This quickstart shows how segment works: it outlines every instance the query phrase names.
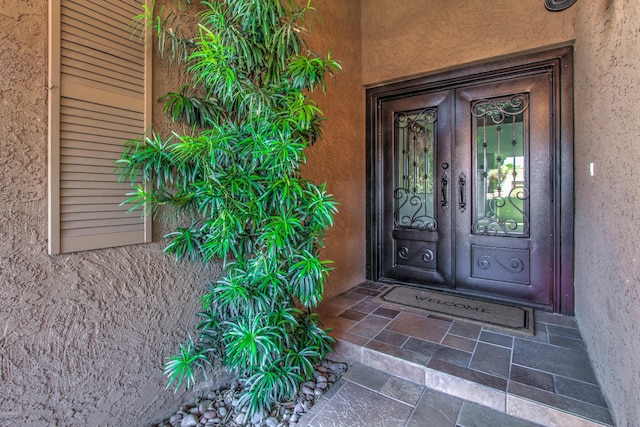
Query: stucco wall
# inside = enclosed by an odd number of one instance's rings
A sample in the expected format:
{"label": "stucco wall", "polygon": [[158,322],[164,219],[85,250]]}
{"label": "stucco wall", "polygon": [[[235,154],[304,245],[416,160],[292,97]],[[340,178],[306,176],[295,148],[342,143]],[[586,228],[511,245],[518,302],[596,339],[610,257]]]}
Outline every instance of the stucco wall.
{"label": "stucco wall", "polygon": [[334,79],[329,79],[326,96],[318,92],[311,94],[327,118],[323,125],[323,139],[308,150],[308,164],[303,173],[315,182],[327,182],[328,192],[334,195],[340,204],[334,227],[328,231],[322,257],[334,261],[334,269],[329,276],[325,290],[327,297],[337,294],[361,282],[365,275],[365,166],[365,110],[364,89],[361,82],[360,1],[331,0],[313,2],[320,17],[313,26],[313,31],[308,39],[311,48],[325,55],[329,49],[332,56],[343,68]]}
{"label": "stucco wall", "polygon": [[[640,426],[640,358],[638,354],[640,343],[640,237],[638,229],[638,210],[640,206],[640,32],[640,2],[625,0],[595,0],[576,3],[577,14],[575,56],[575,140],[576,248],[576,310],[579,323],[604,392],[608,398],[618,426]],[[595,176],[590,176],[589,165],[594,162]]]}
{"label": "stucco wall", "polygon": [[[324,257],[337,261],[326,291],[331,296],[364,278],[365,228],[364,91],[361,86],[423,74],[491,58],[563,44],[575,38],[576,148],[576,310],[583,334],[618,426],[640,425],[640,363],[636,353],[640,345],[640,300],[637,220],[640,138],[640,63],[638,58],[640,5],[624,0],[581,1],[563,13],[546,13],[540,0],[499,0],[490,4],[481,0],[418,0],[407,2],[388,0],[344,1],[316,1],[322,19],[316,23],[310,46],[322,52],[329,48],[345,69],[335,81],[330,81],[327,95],[313,94],[328,118],[323,140],[311,149],[305,174],[316,181],[328,181],[328,188],[342,204],[333,229],[328,233]],[[196,299],[207,280],[219,273],[185,265],[177,266],[161,253],[157,226],[154,244],[51,257],[46,254],[46,56],[47,0],[0,0],[0,185],[0,425],[143,425],[171,413],[186,396],[163,391],[162,362],[193,328]],[[170,74],[156,67],[156,93],[161,93],[172,79]],[[595,162],[595,177],[589,176],[589,162]]]}
{"label": "stucco wall", "polygon": [[[47,255],[47,140],[46,69],[47,47],[47,0],[0,0],[0,214],[0,425],[35,426],[55,425],[60,426],[144,425],[169,415],[189,396],[164,390],[166,382],[162,375],[162,364],[194,328],[197,299],[206,288],[206,281],[218,275],[217,269],[208,270],[179,265],[163,254],[161,243],[56,256]],[[159,80],[158,93],[163,90],[164,77]],[[157,226],[154,241],[159,242],[160,231]],[[167,76],[158,65],[157,74]]]}
{"label": "stucco wall", "polygon": [[362,0],[363,76],[363,84],[371,84],[395,80],[492,58],[539,49],[565,43],[572,40],[574,36],[573,26],[575,9],[569,9],[561,13],[550,13],[545,10],[543,0],[497,0],[489,2],[485,0],[419,0],[407,1],[385,0]]}

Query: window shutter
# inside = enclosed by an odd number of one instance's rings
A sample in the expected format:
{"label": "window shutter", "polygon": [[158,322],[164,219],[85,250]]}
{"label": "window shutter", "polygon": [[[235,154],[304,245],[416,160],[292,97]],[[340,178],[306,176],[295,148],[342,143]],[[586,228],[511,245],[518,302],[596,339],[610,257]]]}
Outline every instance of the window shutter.
{"label": "window shutter", "polygon": [[151,53],[148,44],[132,34],[131,20],[141,12],[140,2],[131,0],[50,0],[49,55],[49,254],[55,254],[141,243],[151,241],[151,219],[139,211],[127,213],[129,206],[120,206],[131,190],[130,182],[119,184],[115,161],[120,158],[127,140],[140,138],[150,127],[151,113]]}

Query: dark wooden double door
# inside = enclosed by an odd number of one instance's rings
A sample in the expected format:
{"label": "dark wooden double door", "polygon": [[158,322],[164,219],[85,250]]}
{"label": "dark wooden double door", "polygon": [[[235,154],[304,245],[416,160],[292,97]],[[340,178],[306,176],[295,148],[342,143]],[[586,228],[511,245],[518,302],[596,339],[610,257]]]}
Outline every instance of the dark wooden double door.
{"label": "dark wooden double door", "polygon": [[517,302],[560,311],[554,300],[559,289],[556,268],[559,240],[554,236],[559,226],[559,159],[555,155],[558,143],[557,94],[553,72],[543,69],[451,85],[449,87],[378,98],[370,119],[375,131],[370,132],[370,189],[376,193],[370,200],[370,242],[372,278],[381,281],[411,283],[497,300]]}

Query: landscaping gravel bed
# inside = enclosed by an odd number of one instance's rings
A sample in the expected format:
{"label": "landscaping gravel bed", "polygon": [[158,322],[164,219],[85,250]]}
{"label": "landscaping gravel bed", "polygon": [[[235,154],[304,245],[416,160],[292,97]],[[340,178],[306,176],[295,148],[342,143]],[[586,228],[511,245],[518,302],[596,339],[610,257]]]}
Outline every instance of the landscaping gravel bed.
{"label": "landscaping gravel bed", "polygon": [[295,399],[281,404],[271,412],[267,418],[262,419],[258,418],[247,420],[243,411],[235,409],[243,386],[243,381],[234,380],[228,387],[211,391],[197,402],[183,406],[171,417],[153,426],[156,427],[292,427],[296,426],[301,415],[309,411],[313,405],[342,375],[347,369],[347,364],[325,360],[318,365],[311,380],[300,385],[299,391]]}

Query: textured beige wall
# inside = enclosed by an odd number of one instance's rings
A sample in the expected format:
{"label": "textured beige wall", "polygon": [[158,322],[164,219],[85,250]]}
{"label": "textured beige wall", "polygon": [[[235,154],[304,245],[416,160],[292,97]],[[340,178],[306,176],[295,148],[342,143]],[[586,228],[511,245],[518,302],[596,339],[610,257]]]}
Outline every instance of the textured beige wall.
{"label": "textured beige wall", "polygon": [[364,89],[361,82],[360,39],[360,2],[340,0],[314,1],[314,6],[320,15],[308,40],[311,48],[325,55],[329,49],[333,58],[338,60],[343,69],[334,79],[329,79],[326,96],[318,92],[312,95],[328,120],[324,122],[323,139],[309,149],[305,175],[316,182],[327,182],[328,192],[332,193],[340,204],[334,227],[326,234],[326,248],[322,253],[323,258],[333,260],[335,270],[331,272],[326,288],[327,298],[362,282],[365,274],[365,155],[365,110]]}
{"label": "textured beige wall", "polygon": [[[640,323],[640,233],[638,227],[640,197],[640,2],[624,0],[591,0],[576,3],[577,14],[575,56],[575,112],[576,270],[576,313],[603,390],[608,398],[618,426],[640,426],[640,355]],[[595,176],[589,176],[589,165],[595,162]]]}
{"label": "textured beige wall", "polygon": [[408,1],[386,0],[364,0],[362,4],[363,74],[363,83],[368,85],[426,73],[492,58],[539,49],[565,43],[573,39],[575,8],[569,9],[561,13],[551,13],[546,11],[543,0],[495,0],[489,2],[485,0],[416,0]]}
{"label": "textured beige wall", "polygon": [[[169,415],[190,396],[164,391],[165,381],[161,370],[165,357],[175,351],[177,346],[194,327],[198,296],[204,291],[206,282],[217,278],[220,270],[215,266],[211,270],[176,264],[162,253],[158,223],[152,244],[50,257],[46,252],[47,220],[47,139],[46,70],[47,48],[47,0],[0,0],[0,125],[3,131],[0,140],[0,283],[0,425],[145,425]],[[312,46],[323,52],[330,47],[345,69],[338,79],[329,83],[329,95],[317,95],[319,104],[329,118],[324,140],[311,149],[308,176],[317,181],[330,181],[329,188],[343,204],[334,229],[328,234],[326,257],[337,261],[327,291],[335,293],[360,281],[364,275],[364,193],[364,93],[360,83],[359,2],[334,1],[318,5],[323,19],[316,24]],[[177,86],[183,77],[156,60],[154,75],[154,97]],[[160,108],[154,109],[154,121],[164,128]]]}
{"label": "textured beige wall", "polygon": [[[198,296],[205,290],[208,278],[217,276],[217,268],[209,271],[176,264],[163,254],[161,243],[50,257],[47,253],[47,167],[47,107],[46,102],[47,0],[0,0],[0,276],[0,426],[45,426],[144,425],[170,415],[187,396],[165,391],[162,365],[166,356],[173,353],[194,327]],[[168,75],[159,68],[159,74]]]}
{"label": "textured beige wall", "polygon": [[[581,1],[567,11],[555,14],[542,10],[542,0],[500,0],[490,3],[479,0],[350,1],[328,0],[314,3],[322,16],[311,39],[312,47],[322,52],[329,48],[345,69],[329,86],[327,95],[313,94],[328,117],[323,140],[310,150],[307,177],[326,182],[341,204],[335,227],[328,233],[324,256],[337,261],[326,291],[330,296],[364,278],[365,234],[364,84],[371,84],[422,74],[481,60],[576,41],[576,311],[598,374],[619,426],[640,425],[639,389],[640,305],[637,222],[640,138],[640,64],[638,60],[640,5],[626,0]],[[52,257],[46,254],[46,50],[47,0],[0,0],[0,185],[0,425],[141,425],[168,415],[184,397],[163,391],[162,361],[194,326],[195,297],[203,290],[203,282],[219,272],[175,265],[161,253],[161,243]],[[154,83],[159,94],[175,76],[158,67]],[[588,163],[595,162],[596,177],[588,176]]]}

